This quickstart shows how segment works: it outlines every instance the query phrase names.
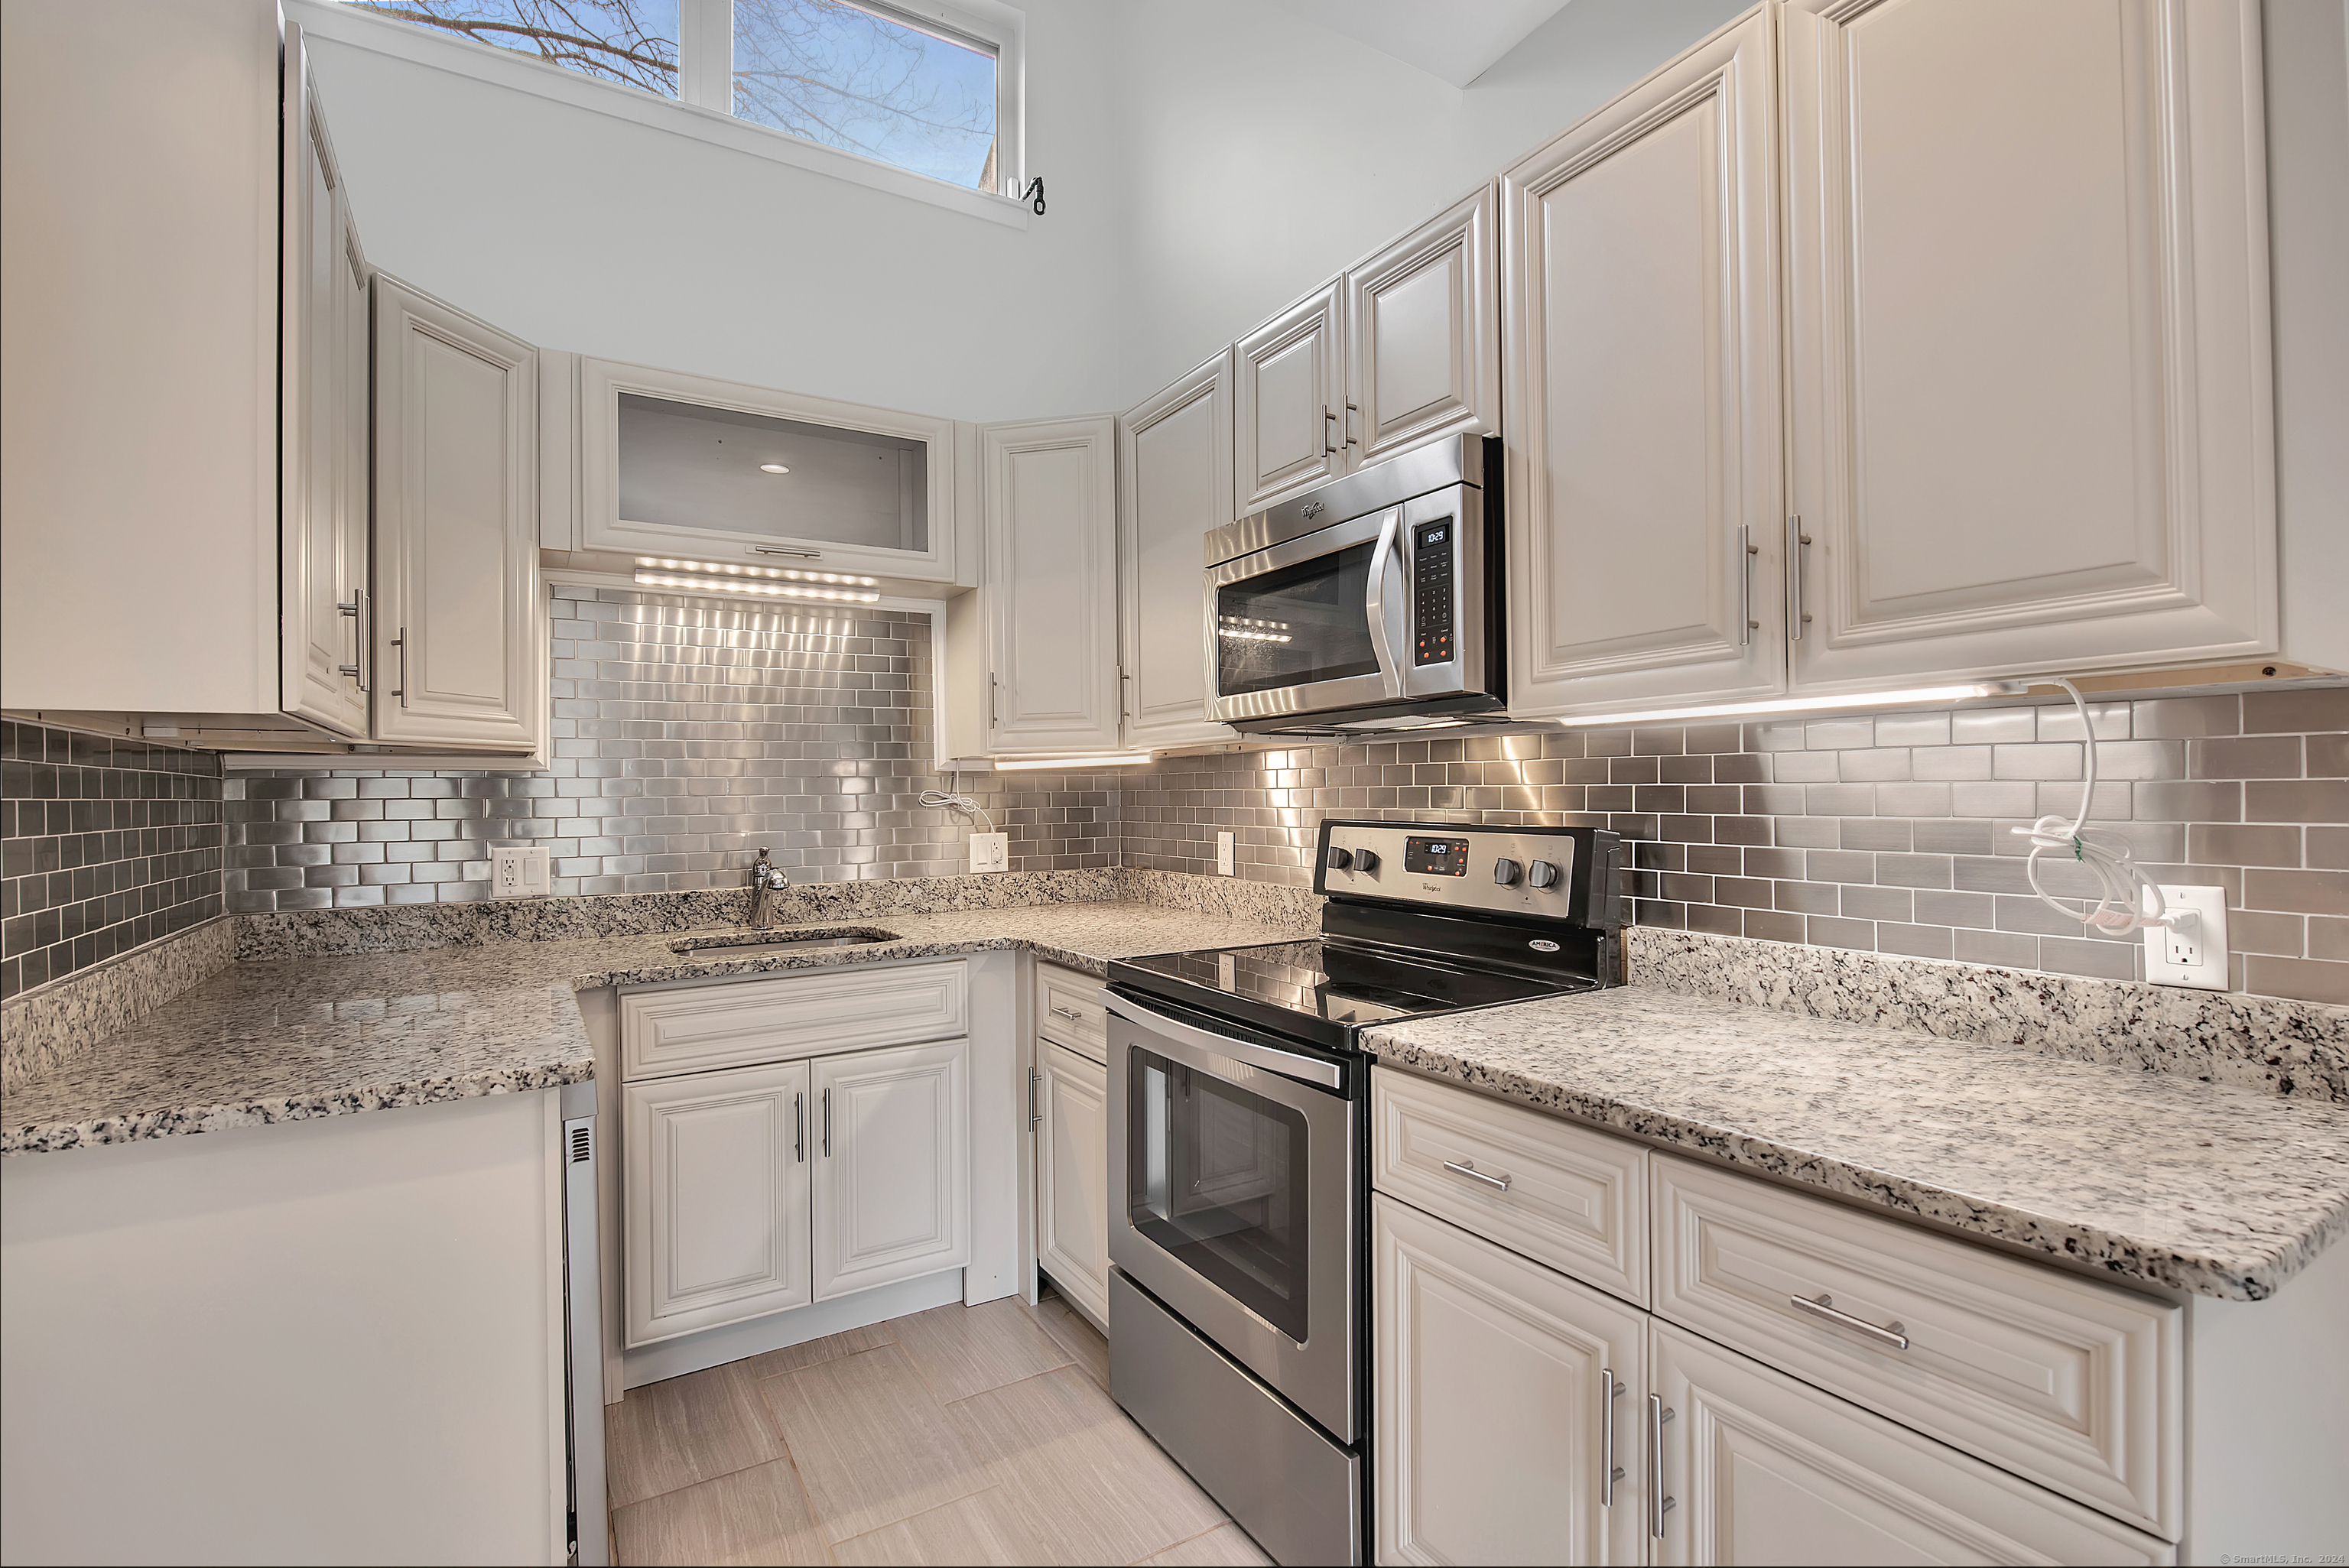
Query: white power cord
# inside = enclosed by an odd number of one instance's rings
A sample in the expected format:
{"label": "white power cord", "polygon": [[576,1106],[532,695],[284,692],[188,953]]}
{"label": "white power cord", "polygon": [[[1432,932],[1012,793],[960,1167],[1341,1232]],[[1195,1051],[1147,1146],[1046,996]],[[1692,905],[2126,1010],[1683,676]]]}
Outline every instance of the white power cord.
{"label": "white power cord", "polygon": [[[969,796],[958,793],[926,790],[919,798],[919,803],[924,809],[955,810],[978,819],[985,827],[986,831],[991,833],[995,831],[991,820],[976,799]],[[949,775],[949,785],[958,783],[959,774]]]}
{"label": "white power cord", "polygon": [[[2093,834],[2085,829],[2096,781],[2098,745],[2085,699],[2070,680],[2055,676],[2053,682],[2070,695],[2082,724],[2085,750],[2084,784],[2078,812],[2071,821],[2054,815],[2043,816],[2031,825],[2009,830],[2033,842],[2025,871],[2033,893],[2046,905],[2096,930],[2118,935],[2150,927],[2185,925],[2198,917],[2191,909],[2168,913],[2160,890],[2134,865],[2131,849],[2115,834]],[[2095,906],[2084,912],[2073,909],[2047,893],[2039,882],[2038,863],[2043,854],[2064,852],[2095,874],[2102,893]]]}

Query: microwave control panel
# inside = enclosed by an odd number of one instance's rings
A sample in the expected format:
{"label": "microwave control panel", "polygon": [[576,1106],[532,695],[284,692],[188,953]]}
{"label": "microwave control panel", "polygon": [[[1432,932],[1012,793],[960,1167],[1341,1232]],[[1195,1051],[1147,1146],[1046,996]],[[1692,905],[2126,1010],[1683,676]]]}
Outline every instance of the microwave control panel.
{"label": "microwave control panel", "polygon": [[1414,525],[1413,531],[1413,665],[1419,666],[1450,662],[1455,657],[1454,551],[1454,519],[1445,518]]}

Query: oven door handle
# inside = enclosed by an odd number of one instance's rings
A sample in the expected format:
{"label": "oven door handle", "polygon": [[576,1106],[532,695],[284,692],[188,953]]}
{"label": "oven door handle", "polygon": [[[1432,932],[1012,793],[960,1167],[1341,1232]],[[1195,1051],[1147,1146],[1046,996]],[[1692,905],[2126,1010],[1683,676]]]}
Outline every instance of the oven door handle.
{"label": "oven door handle", "polygon": [[1100,995],[1106,1007],[1128,1021],[1151,1030],[1179,1049],[1167,1053],[1197,1070],[1214,1071],[1212,1064],[1197,1059],[1194,1053],[1200,1053],[1257,1068],[1280,1077],[1337,1089],[1344,1086],[1343,1069],[1338,1065],[1268,1047],[1186,1024],[1138,1006],[1123,995],[1104,989]]}
{"label": "oven door handle", "polygon": [[[1388,695],[1398,697],[1403,695],[1404,679],[1399,649],[1408,642],[1407,594],[1399,538],[1402,526],[1402,508],[1391,509],[1382,519],[1368,575],[1365,609],[1372,647]],[[1391,590],[1388,580],[1391,573],[1395,579]]]}

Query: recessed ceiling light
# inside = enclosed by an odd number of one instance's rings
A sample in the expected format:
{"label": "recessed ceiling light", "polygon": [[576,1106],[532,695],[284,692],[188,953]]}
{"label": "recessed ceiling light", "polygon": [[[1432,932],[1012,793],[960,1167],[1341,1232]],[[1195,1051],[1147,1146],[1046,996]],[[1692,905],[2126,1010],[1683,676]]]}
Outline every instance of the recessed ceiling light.
{"label": "recessed ceiling light", "polygon": [[788,474],[791,470],[787,466],[776,463],[765,463],[759,466],[761,471],[771,474]]}

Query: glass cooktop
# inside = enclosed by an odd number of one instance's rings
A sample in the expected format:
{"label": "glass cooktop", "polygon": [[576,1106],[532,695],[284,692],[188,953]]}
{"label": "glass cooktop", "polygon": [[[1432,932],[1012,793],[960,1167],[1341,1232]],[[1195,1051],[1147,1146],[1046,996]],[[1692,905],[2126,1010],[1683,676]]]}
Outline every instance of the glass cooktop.
{"label": "glass cooktop", "polygon": [[1591,988],[1593,983],[1564,975],[1543,977],[1413,959],[1385,950],[1316,940],[1133,957],[1112,964],[1110,978],[1212,1012],[1255,1019],[1269,1026],[1324,1036],[1334,1026],[1344,1029]]}

